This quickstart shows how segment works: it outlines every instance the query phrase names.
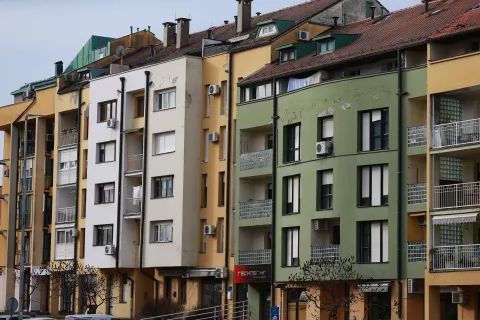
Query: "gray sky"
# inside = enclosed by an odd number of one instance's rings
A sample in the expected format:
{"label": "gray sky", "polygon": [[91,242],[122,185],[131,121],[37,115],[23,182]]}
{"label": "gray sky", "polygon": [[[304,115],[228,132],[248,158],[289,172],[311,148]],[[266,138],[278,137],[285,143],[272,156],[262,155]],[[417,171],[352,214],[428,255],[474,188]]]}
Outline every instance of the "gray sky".
{"label": "gray sky", "polygon": [[[3,50],[0,50],[1,71],[0,84],[0,106],[12,103],[13,99],[9,93],[25,83],[46,78],[54,74],[54,61],[62,60],[65,66],[69,64],[78,51],[92,35],[105,36],[115,38],[129,34],[130,26],[146,29],[148,25],[160,40],[163,36],[163,22],[172,21],[177,17],[191,17],[193,31],[203,30],[213,25],[220,25],[225,20],[233,21],[233,17],[236,13],[236,1],[230,0],[94,0],[73,1],[69,0],[0,0],[0,36]],[[260,12],[264,13],[303,2],[301,0],[255,0],[253,4],[253,12]],[[420,3],[420,0],[381,0],[382,4],[391,11]],[[0,159],[3,151],[3,138],[0,132]]]}

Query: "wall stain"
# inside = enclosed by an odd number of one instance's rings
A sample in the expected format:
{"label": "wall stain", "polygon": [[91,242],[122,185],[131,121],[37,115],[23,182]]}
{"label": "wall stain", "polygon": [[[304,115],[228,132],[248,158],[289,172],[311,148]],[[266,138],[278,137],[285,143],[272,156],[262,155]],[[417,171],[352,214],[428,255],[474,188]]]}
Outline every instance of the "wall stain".
{"label": "wall stain", "polygon": [[193,98],[192,100],[192,95],[187,92],[186,91],[185,102],[185,106],[188,108],[190,108]]}

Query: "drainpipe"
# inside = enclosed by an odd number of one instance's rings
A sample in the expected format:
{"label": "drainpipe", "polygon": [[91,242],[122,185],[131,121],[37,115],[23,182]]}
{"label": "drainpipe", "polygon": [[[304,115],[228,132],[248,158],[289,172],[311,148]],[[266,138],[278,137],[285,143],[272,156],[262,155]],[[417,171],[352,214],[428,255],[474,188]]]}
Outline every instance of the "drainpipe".
{"label": "drainpipe", "polygon": [[120,236],[120,227],[122,212],[121,213],[122,205],[121,207],[122,193],[122,183],[123,161],[123,114],[125,102],[125,77],[120,77],[121,85],[121,98],[119,117],[118,116],[120,134],[119,143],[119,164],[118,175],[117,198],[117,219],[116,223],[117,227],[116,238],[115,255],[116,259],[115,264],[115,270],[118,270],[119,266],[119,260],[120,252],[119,248]]}
{"label": "drainpipe", "polygon": [[142,198],[141,214],[140,231],[140,247],[139,268],[140,272],[152,280],[153,280],[155,285],[154,290],[154,304],[157,300],[158,286],[158,280],[154,277],[147,273],[143,269],[143,249],[145,240],[144,237],[145,212],[146,210],[146,197],[145,186],[147,170],[148,136],[148,129],[149,107],[148,109],[150,90],[149,91],[150,81],[150,71],[145,71],[146,80],[145,85],[145,93],[144,120],[144,127],[143,150],[143,165],[142,172],[143,182],[142,189],[143,187]]}
{"label": "drainpipe", "polygon": [[[231,189],[233,192],[234,188],[231,188],[231,175],[232,167],[231,163],[232,133],[232,112],[233,108],[232,104],[233,100],[232,94],[233,64],[233,55],[230,51],[229,55],[228,70],[228,100],[227,123],[227,157],[226,182],[226,186],[228,189],[226,193],[225,233],[225,246],[224,250],[225,256],[225,260],[224,264],[227,269],[227,275],[225,279],[225,288],[228,288],[228,279],[229,271],[228,273],[229,260],[230,238],[230,215]],[[228,298],[226,293],[224,299],[224,304],[227,305],[228,303]]]}
{"label": "drainpipe", "polygon": [[273,124],[273,130],[272,171],[272,215],[271,222],[272,220],[271,235],[272,239],[271,244],[271,307],[275,306],[275,261],[276,253],[275,255],[276,245],[276,219],[277,177],[277,160],[278,146],[277,142],[278,138],[278,101],[277,94],[276,77],[273,80],[273,118],[272,116]]}

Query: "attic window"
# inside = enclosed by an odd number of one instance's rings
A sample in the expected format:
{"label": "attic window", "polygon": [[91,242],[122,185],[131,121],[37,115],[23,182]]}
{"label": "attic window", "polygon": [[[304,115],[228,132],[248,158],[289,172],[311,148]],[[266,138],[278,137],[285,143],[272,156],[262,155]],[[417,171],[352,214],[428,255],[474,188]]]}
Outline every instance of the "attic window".
{"label": "attic window", "polygon": [[333,52],[335,49],[335,40],[333,39],[328,39],[330,40],[323,41],[318,43],[317,47],[319,55],[324,54],[331,52]]}
{"label": "attic window", "polygon": [[437,10],[436,10],[430,13],[429,16],[433,16],[438,14],[446,10],[444,9],[439,9]]}
{"label": "attic window", "polygon": [[259,32],[258,37],[265,37],[274,35],[277,33],[277,29],[275,24],[267,24],[269,25],[261,26]]}
{"label": "attic window", "polygon": [[291,48],[291,49],[282,50],[281,53],[281,63],[284,63],[290,61],[295,60],[296,56],[296,50],[295,48]]}

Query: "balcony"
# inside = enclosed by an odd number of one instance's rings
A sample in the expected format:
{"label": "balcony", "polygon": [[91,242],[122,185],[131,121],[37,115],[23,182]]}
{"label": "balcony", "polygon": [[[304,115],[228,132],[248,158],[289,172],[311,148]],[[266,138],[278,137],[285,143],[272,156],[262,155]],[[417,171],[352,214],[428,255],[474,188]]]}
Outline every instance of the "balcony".
{"label": "balcony", "polygon": [[453,209],[466,208],[471,207],[480,206],[480,182],[470,182],[468,183],[455,184],[440,186],[435,186],[433,192],[434,194],[432,206],[432,209]]}
{"label": "balcony", "polygon": [[265,150],[248,153],[242,154],[240,160],[240,170],[242,171],[247,170],[258,169],[272,166],[272,157],[273,153],[272,149],[267,149],[269,150]]}
{"label": "balcony", "polygon": [[241,220],[262,219],[266,219],[271,218],[272,212],[272,200],[266,199],[268,200],[257,200],[245,202],[240,202],[239,219]]}
{"label": "balcony", "polygon": [[[33,178],[31,177],[27,177],[26,180],[26,191],[28,192],[32,192],[33,190]],[[18,182],[20,186],[20,190],[22,191],[23,189],[23,178],[20,177]]]}
{"label": "balcony", "polygon": [[427,129],[426,130],[426,125],[421,125],[423,126],[408,127],[407,129],[407,133],[408,147],[414,147],[425,146],[427,142],[427,137],[426,133]]}
{"label": "balcony", "polygon": [[454,271],[471,270],[480,269],[480,244],[469,244],[467,245],[445,246],[436,247],[432,250],[431,259],[431,267],[432,271]]}
{"label": "balcony", "polygon": [[441,124],[433,126],[431,147],[433,150],[452,147],[467,145],[480,142],[480,119],[471,119],[462,121]]}
{"label": "balcony", "polygon": [[239,265],[249,265],[270,264],[271,262],[271,250],[269,249],[263,249],[261,250],[257,250],[239,251]]}
{"label": "balcony", "polygon": [[322,261],[326,261],[331,262],[339,260],[340,254],[340,245],[325,245],[323,246],[312,246],[311,249],[311,258],[312,262],[317,263],[321,263]]}
{"label": "balcony", "polygon": [[138,172],[142,172],[143,166],[143,154],[140,154],[136,155],[132,155],[127,157],[126,166],[126,174],[129,174]]}
{"label": "balcony", "polygon": [[[25,251],[24,252],[24,261],[25,265],[31,264],[30,263],[30,251],[29,246],[27,243],[27,247]],[[20,265],[21,261],[21,251],[18,251],[16,255],[15,256],[15,265]],[[29,241],[28,237],[27,239],[26,237],[26,241]]]}
{"label": "balcony", "polygon": [[75,207],[64,207],[66,208],[61,208],[57,209],[56,220],[56,222],[57,224],[62,223],[70,223],[75,221]]}
{"label": "balcony", "polygon": [[76,169],[69,169],[67,170],[63,170],[58,172],[58,185],[62,185],[75,184],[76,182]]}
{"label": "balcony", "polygon": [[[27,157],[35,155],[35,140],[28,140],[27,143]],[[24,148],[22,143],[19,150],[19,156],[22,157],[23,157],[24,152]]]}
{"label": "balcony", "polygon": [[427,192],[426,183],[417,183],[413,184],[408,184],[407,187],[407,198],[408,204],[419,204],[426,203],[427,201]]}
{"label": "balcony", "polygon": [[408,248],[407,256],[408,260],[408,262],[425,262],[426,260],[426,241],[422,240],[424,241],[409,241],[407,242]]}
{"label": "balcony", "polygon": [[51,248],[47,247],[48,248],[43,248],[42,251],[42,263],[46,263],[45,264],[50,262],[50,260]]}
{"label": "balcony", "polygon": [[142,207],[142,199],[140,198],[127,198],[125,201],[125,205],[124,218],[127,219],[132,219],[139,218],[141,217]]}
{"label": "balcony", "polygon": [[67,129],[62,131],[59,136],[58,143],[59,148],[74,146],[78,144],[78,132],[76,128],[70,128],[72,129]]}
{"label": "balcony", "polygon": [[51,176],[44,176],[44,189],[48,189],[52,187],[53,185],[53,177]]}

